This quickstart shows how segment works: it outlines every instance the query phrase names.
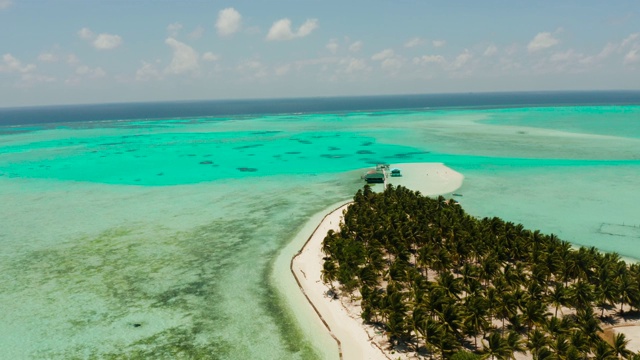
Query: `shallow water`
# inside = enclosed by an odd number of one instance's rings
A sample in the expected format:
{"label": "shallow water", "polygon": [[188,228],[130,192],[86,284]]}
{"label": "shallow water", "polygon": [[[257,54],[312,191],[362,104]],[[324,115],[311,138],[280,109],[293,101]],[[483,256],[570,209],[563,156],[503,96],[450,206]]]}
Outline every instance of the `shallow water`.
{"label": "shallow water", "polygon": [[11,310],[0,313],[0,346],[9,358],[183,358],[255,359],[331,357],[336,351],[300,331],[296,318],[302,310],[290,310],[273,282],[290,274],[272,262],[311,216],[337,202],[349,199],[360,185],[358,169],[382,162],[441,161],[466,176],[458,200],[475,216],[498,216],[559,235],[563,239],[640,260],[640,193],[637,180],[640,173],[640,106],[508,109],[362,112],[343,114],[276,115],[141,121],[124,121],[81,123],[11,129],[0,133],[0,218],[4,219],[0,231],[0,307]]}

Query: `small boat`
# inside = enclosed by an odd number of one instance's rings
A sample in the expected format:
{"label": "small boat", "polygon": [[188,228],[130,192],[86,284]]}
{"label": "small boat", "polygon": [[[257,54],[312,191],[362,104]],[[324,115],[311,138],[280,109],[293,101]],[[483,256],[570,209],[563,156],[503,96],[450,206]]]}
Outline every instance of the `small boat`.
{"label": "small boat", "polygon": [[452,193],[453,196],[457,196],[461,197],[464,195],[457,193]]}

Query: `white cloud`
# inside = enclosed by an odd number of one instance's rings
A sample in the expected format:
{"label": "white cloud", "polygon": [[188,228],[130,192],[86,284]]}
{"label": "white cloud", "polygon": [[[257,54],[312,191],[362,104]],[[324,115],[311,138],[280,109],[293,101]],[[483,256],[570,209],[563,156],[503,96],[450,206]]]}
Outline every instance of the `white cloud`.
{"label": "white cloud", "polygon": [[257,60],[248,60],[240,63],[236,68],[236,70],[244,75],[247,79],[256,78],[262,78],[267,76],[267,67]]}
{"label": "white cloud", "polygon": [[48,52],[45,52],[38,55],[38,60],[42,62],[56,62],[58,59],[56,55],[52,53]]}
{"label": "white cloud", "polygon": [[624,65],[628,65],[636,63],[640,61],[640,49],[633,49],[626,54],[624,58]]}
{"label": "white cloud", "polygon": [[297,33],[297,37],[304,37],[308,35],[315,30],[318,26],[318,20],[316,19],[308,19],[303,25],[299,28]]}
{"label": "white cloud", "polygon": [[108,50],[113,49],[121,45],[122,41],[121,36],[103,33],[97,36],[93,42],[94,47],[99,50]]}
{"label": "white cloud", "polygon": [[324,47],[327,49],[332,53],[335,54],[337,51],[339,47],[338,43],[334,40],[333,39]]}
{"label": "white cloud", "polygon": [[362,72],[370,70],[370,68],[364,59],[352,58],[345,58],[341,59],[339,63],[344,66],[343,72],[349,74],[353,74],[358,72]]}
{"label": "white cloud", "polygon": [[275,69],[275,72],[277,76],[282,76],[288,73],[290,69],[291,66],[288,64],[286,64]]}
{"label": "white cloud", "polygon": [[[603,58],[602,52],[599,54],[592,56],[587,56],[573,49],[569,49],[565,51],[558,51],[553,53],[547,58],[542,58],[538,63],[533,65],[533,69],[540,73],[579,73],[587,71],[590,66],[598,64]],[[609,50],[604,49],[605,52]]]}
{"label": "white cloud", "polygon": [[231,7],[221,10],[218,14],[218,18],[215,26],[220,36],[227,36],[232,34],[236,32],[240,29],[241,25],[242,17],[240,13]]}
{"label": "white cloud", "polygon": [[0,63],[0,72],[13,73],[15,72],[20,73],[28,73],[34,71],[37,67],[33,64],[27,64],[23,65],[22,62],[11,54],[9,53],[3,55],[2,59],[2,63]]}
{"label": "white cloud", "polygon": [[423,44],[424,42],[424,40],[419,37],[415,37],[405,42],[404,46],[408,48],[410,48],[418,46]]}
{"label": "white cloud", "polygon": [[48,83],[56,81],[55,77],[40,74],[32,73],[26,73],[21,76],[21,83],[17,86],[24,87],[28,87],[37,83]]}
{"label": "white cloud", "polygon": [[13,3],[13,1],[11,0],[0,0],[0,10],[6,9],[6,8],[10,7]]}
{"label": "white cloud", "polygon": [[437,48],[446,45],[446,41],[444,40],[433,40],[432,43],[433,46]]}
{"label": "white cloud", "polygon": [[491,44],[485,50],[483,54],[483,56],[489,57],[493,55],[497,52],[497,48],[495,45]]}
{"label": "white cloud", "polygon": [[634,34],[630,34],[627,38],[625,38],[621,44],[621,47],[625,47],[633,42],[640,37],[640,33],[632,33]]}
{"label": "white cloud", "polygon": [[599,59],[603,59],[608,57],[613,53],[614,53],[616,49],[616,45],[612,44],[613,43],[608,43],[596,57]]}
{"label": "white cloud", "polygon": [[277,21],[273,23],[267,35],[266,39],[272,41],[278,41],[291,40],[295,38],[299,38],[304,37],[308,35],[314,30],[318,27],[318,23],[317,19],[309,19],[303,23],[295,33],[291,27],[291,20],[286,18]]}
{"label": "white cloud", "polygon": [[104,33],[99,34],[96,36],[89,28],[85,27],[80,30],[77,33],[79,37],[85,40],[90,41],[93,47],[99,50],[108,50],[113,49],[121,45],[122,39],[119,35],[115,35]]}
{"label": "white cloud", "polygon": [[570,49],[564,52],[557,52],[553,54],[549,57],[549,61],[554,62],[566,62],[571,60],[577,57],[581,57],[581,55],[580,54],[576,54],[574,50]]}
{"label": "white cloud", "polygon": [[70,65],[74,65],[78,63],[79,63],[79,58],[74,54],[68,54],[66,62]]}
{"label": "white cloud", "polygon": [[106,76],[106,73],[101,67],[91,68],[89,66],[83,65],[78,67],[77,67],[75,72],[77,75],[86,77],[91,78],[100,78]]}
{"label": "white cloud", "polygon": [[171,37],[165,39],[165,43],[173,49],[173,56],[170,64],[165,70],[165,72],[173,74],[179,74],[197,71],[199,67],[198,61],[199,57],[198,53],[190,46]]}
{"label": "white cloud", "polygon": [[534,52],[555,46],[559,43],[558,39],[554,38],[552,34],[548,32],[541,32],[536,35],[530,42],[527,47],[529,52]]}
{"label": "white cloud", "polygon": [[204,27],[200,26],[196,27],[191,33],[188,34],[189,38],[194,39],[198,39],[202,37],[204,33],[205,30]]}
{"label": "white cloud", "polygon": [[380,61],[390,58],[394,57],[394,51],[391,49],[386,49],[382,51],[373,55],[371,59],[373,60]]}
{"label": "white cloud", "polygon": [[88,28],[85,27],[83,28],[77,32],[78,36],[83,39],[88,40],[92,39],[94,37],[94,33]]}
{"label": "white cloud", "polygon": [[429,63],[445,64],[446,60],[443,56],[439,55],[425,55],[423,56],[414,58],[413,61],[414,64],[431,64]]}
{"label": "white cloud", "polygon": [[397,70],[403,67],[404,63],[404,59],[400,57],[396,56],[394,57],[383,60],[381,64],[381,68],[386,69],[393,70]]}
{"label": "white cloud", "polygon": [[461,68],[469,62],[472,58],[473,57],[471,53],[466,49],[462,52],[462,53],[457,56],[451,65],[452,69],[456,70]]}
{"label": "white cloud", "polygon": [[519,45],[515,43],[505,48],[504,49],[505,54],[509,56],[513,56],[517,54],[520,50]]}
{"label": "white cloud", "polygon": [[613,45],[613,49],[606,49],[602,51],[605,52],[605,50],[609,50],[608,53],[611,53],[617,50],[619,53],[626,52],[622,62],[626,65],[636,64],[634,63],[640,62],[640,33],[632,33],[623,40],[617,48]]}
{"label": "white cloud", "polygon": [[357,52],[361,50],[363,46],[363,42],[361,41],[357,41],[353,43],[349,46],[349,51],[352,52]]}
{"label": "white cloud", "polygon": [[373,55],[371,59],[375,61],[380,61],[381,68],[386,69],[395,70],[399,69],[403,66],[404,62],[403,58],[395,54],[395,52],[391,49],[386,49],[382,51]]}
{"label": "white cloud", "polygon": [[586,65],[594,64],[598,63],[607,58],[612,54],[618,49],[618,45],[611,43],[607,43],[601,51],[597,55],[593,56],[585,56],[579,60],[581,64]]}
{"label": "white cloud", "polygon": [[136,72],[136,80],[141,81],[146,81],[156,79],[160,79],[162,74],[158,71],[153,64],[142,61],[142,65]]}
{"label": "white cloud", "polygon": [[170,24],[167,26],[167,30],[170,36],[175,37],[183,27],[183,26],[181,23],[177,22]]}
{"label": "white cloud", "polygon": [[295,61],[293,64],[297,70],[301,70],[305,67],[312,66],[319,66],[324,69],[328,65],[337,63],[341,61],[339,57],[323,57],[321,58],[317,58],[301,60]]}
{"label": "white cloud", "polygon": [[211,52],[206,52],[202,55],[202,59],[205,61],[217,61],[219,58],[219,56]]}

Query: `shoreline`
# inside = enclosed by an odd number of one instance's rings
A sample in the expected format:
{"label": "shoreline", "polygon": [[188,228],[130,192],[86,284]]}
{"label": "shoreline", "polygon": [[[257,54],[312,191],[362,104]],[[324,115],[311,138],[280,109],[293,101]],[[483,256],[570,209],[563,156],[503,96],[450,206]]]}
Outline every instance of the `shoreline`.
{"label": "shoreline", "polygon": [[362,322],[356,320],[353,314],[348,311],[341,299],[332,299],[326,295],[328,288],[321,279],[323,256],[321,249],[322,241],[329,230],[337,230],[342,219],[342,212],[353,202],[349,201],[326,215],[314,231],[302,248],[291,260],[290,270],[313,312],[322,323],[325,329],[337,344],[339,359],[379,359],[384,360],[389,359],[378,345],[373,343]]}
{"label": "shoreline", "polygon": [[[325,327],[329,332],[330,336],[335,340],[338,346],[339,359],[343,359],[342,345],[340,339],[338,339],[332,331],[330,326],[324,318],[305,290],[294,269],[296,260],[298,257],[314,238],[318,232],[321,226],[326,223],[327,219],[337,216],[336,214],[341,214],[353,202],[350,201],[340,206],[324,216],[322,220],[314,230],[302,247],[291,259],[290,264],[290,270],[298,286],[320,320]],[[306,280],[306,274],[300,269],[300,271]]]}
{"label": "shoreline", "polygon": [[[335,300],[326,295],[329,288],[321,279],[323,264],[322,242],[329,230],[338,231],[343,212],[353,201],[349,200],[326,214],[290,261],[290,270],[300,290],[306,299],[308,311],[313,313],[338,346],[339,359],[378,359],[382,360],[402,358],[407,359],[411,358],[410,353],[399,353],[392,350],[385,350],[387,342],[383,334],[379,334],[374,327],[363,323],[360,319],[359,306],[342,298]],[[403,177],[388,178],[388,184],[401,185],[426,195],[436,195],[450,193],[456,190],[462,185],[463,175],[447,167],[441,163],[409,163],[396,165],[405,173]],[[372,187],[376,191],[384,190],[377,185]]]}

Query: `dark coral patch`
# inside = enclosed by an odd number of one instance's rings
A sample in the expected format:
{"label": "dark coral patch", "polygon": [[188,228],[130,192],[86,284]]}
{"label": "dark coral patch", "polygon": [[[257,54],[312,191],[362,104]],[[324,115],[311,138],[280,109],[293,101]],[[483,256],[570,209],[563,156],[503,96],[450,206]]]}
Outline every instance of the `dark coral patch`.
{"label": "dark coral patch", "polygon": [[413,152],[401,153],[393,155],[392,158],[407,158],[411,157],[415,155],[422,155],[430,153],[427,151],[423,152]]}
{"label": "dark coral patch", "polygon": [[252,145],[247,145],[236,147],[233,148],[237,150],[244,149],[259,147],[264,146],[263,144],[254,144]]}

